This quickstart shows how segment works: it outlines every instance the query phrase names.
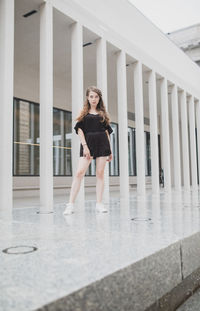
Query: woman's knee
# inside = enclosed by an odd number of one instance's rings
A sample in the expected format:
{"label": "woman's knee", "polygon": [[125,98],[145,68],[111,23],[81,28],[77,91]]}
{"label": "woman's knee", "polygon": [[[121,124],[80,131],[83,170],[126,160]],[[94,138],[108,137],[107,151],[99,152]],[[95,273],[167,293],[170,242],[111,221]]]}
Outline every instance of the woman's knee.
{"label": "woman's knee", "polygon": [[85,170],[81,169],[79,169],[78,171],[77,169],[76,176],[76,177],[81,179],[82,178],[83,178],[85,174]]}
{"label": "woman's knee", "polygon": [[104,177],[104,170],[102,169],[97,169],[96,172],[96,177],[99,179],[103,179]]}

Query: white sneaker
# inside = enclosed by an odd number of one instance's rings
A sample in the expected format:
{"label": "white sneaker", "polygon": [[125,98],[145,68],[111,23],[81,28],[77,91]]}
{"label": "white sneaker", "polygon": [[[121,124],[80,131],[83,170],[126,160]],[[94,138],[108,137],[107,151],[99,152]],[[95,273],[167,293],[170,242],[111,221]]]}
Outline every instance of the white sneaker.
{"label": "white sneaker", "polygon": [[69,215],[74,213],[74,204],[72,203],[68,203],[64,205],[66,206],[66,207],[63,213],[63,215]]}
{"label": "white sneaker", "polygon": [[108,211],[104,205],[103,203],[96,203],[96,208],[97,212],[103,213],[107,213]]}

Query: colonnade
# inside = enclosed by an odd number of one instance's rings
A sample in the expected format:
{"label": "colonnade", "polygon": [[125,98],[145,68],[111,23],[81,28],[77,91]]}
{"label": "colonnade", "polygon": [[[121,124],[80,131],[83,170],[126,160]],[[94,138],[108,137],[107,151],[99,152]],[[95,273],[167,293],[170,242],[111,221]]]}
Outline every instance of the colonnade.
{"label": "colonnade", "polygon": [[[148,75],[148,94],[150,127],[151,147],[152,193],[159,194],[158,126],[157,98],[158,86],[160,94],[161,120],[162,166],[164,170],[165,184],[165,190],[170,191],[173,185],[179,191],[183,185],[188,191],[192,187],[197,189],[197,165],[200,161],[200,106],[199,99],[195,97],[175,81],[171,81],[172,137],[170,141],[169,128],[169,118],[168,77],[162,75],[153,68],[149,68]],[[53,100],[53,6],[51,1],[45,1],[40,8],[40,182],[41,212],[47,213],[53,211],[53,162],[52,141],[53,133],[52,122]],[[0,210],[10,210],[12,206],[12,124],[14,53],[14,0],[0,0],[0,88],[1,100],[0,128],[1,138],[0,167]],[[120,197],[127,198],[129,194],[128,151],[127,129],[128,125],[127,112],[126,52],[122,47],[118,47],[118,51],[116,56],[117,82],[119,141]],[[132,55],[134,61],[131,67],[134,80],[134,91],[136,138],[137,182],[137,192],[140,196],[145,194],[144,121],[143,88],[143,62]],[[71,49],[72,117],[73,121],[81,109],[84,96],[83,91],[83,26],[79,20],[71,25]],[[96,40],[97,79],[97,86],[102,89],[106,106],[109,111],[107,88],[107,39],[103,37]],[[78,161],[79,151],[79,146],[76,135],[73,130],[72,139],[72,169],[74,175]],[[107,164],[105,172],[105,200],[109,200],[109,177]],[[173,144],[173,176],[174,184],[172,185],[170,150],[170,144]],[[79,196],[80,201],[84,201],[84,181]],[[197,127],[198,159],[196,149],[195,127]],[[158,81],[157,75],[161,76]]]}

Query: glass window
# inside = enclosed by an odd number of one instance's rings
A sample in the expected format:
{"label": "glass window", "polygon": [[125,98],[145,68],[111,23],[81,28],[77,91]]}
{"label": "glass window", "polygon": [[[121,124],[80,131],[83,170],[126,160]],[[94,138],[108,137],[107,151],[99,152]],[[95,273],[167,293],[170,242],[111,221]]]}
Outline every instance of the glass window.
{"label": "glass window", "polygon": [[64,131],[65,135],[64,146],[65,146],[64,151],[64,157],[65,161],[64,170],[64,175],[68,176],[72,176],[72,168],[71,153],[71,149],[72,129],[72,113],[67,111],[64,111]]}
{"label": "glass window", "polygon": [[160,134],[158,134],[158,150],[159,164],[159,173],[161,170],[161,152],[160,139]]}
{"label": "glass window", "polygon": [[135,132],[135,128],[128,127],[128,155],[129,171],[129,175],[132,176],[136,176],[137,172],[136,171],[136,147]]}
{"label": "glass window", "polygon": [[38,143],[39,135],[39,105],[22,100],[18,99],[14,99],[14,133],[13,156],[13,164],[14,176],[18,175],[22,176],[31,175],[35,176],[39,175],[39,141]]}
{"label": "glass window", "polygon": [[[13,158],[13,172],[14,176],[39,176],[39,126],[39,106],[38,104],[14,98],[14,127]],[[53,172],[55,176],[72,176],[71,153],[71,112],[69,112],[54,108],[53,111]]]}
{"label": "glass window", "polygon": [[53,111],[53,170],[54,176],[65,176],[70,175],[72,174],[71,157],[71,135],[72,137],[71,128],[71,113],[58,109],[54,108]]}
{"label": "glass window", "polygon": [[113,155],[113,158],[111,162],[109,162],[109,175],[112,176],[118,176],[119,174],[119,160],[118,143],[118,125],[116,123],[112,123],[110,124],[113,131],[110,135],[110,139],[111,147]]}
{"label": "glass window", "polygon": [[150,147],[151,149],[150,142],[150,134],[149,132],[145,132],[145,137],[144,135],[145,141],[145,147],[147,147],[143,150],[147,151],[145,153],[145,172],[146,176],[151,176],[151,151]]}

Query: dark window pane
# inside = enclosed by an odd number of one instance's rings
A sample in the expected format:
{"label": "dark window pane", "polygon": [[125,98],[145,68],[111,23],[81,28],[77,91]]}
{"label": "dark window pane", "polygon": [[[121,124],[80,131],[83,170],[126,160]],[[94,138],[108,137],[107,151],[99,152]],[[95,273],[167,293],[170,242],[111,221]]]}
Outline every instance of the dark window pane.
{"label": "dark window pane", "polygon": [[150,142],[150,134],[149,132],[145,132],[146,136],[146,164],[147,170],[146,174],[147,176],[151,176],[151,151],[150,147],[151,149]]}
{"label": "dark window pane", "polygon": [[[24,100],[14,99],[14,126],[13,157],[13,172],[14,176],[39,176],[39,157],[40,153],[39,142],[40,144],[39,135],[39,105]],[[57,176],[72,176],[71,153],[71,112],[64,111],[54,108],[53,111],[53,173]]]}
{"label": "dark window pane", "polygon": [[128,127],[128,155],[129,171],[129,175],[132,176],[136,176],[136,146],[135,133],[135,129],[130,127]]}
{"label": "dark window pane", "polygon": [[111,147],[113,155],[113,158],[111,162],[109,162],[109,175],[112,176],[118,176],[119,174],[119,160],[118,143],[118,125],[114,123],[111,123],[111,128],[112,126],[113,131],[110,136]]}
{"label": "dark window pane", "polygon": [[18,175],[22,176],[27,175],[33,175],[31,176],[39,175],[39,105],[38,105],[21,100],[15,98],[14,103],[14,134],[13,157],[13,162],[14,176]]}

